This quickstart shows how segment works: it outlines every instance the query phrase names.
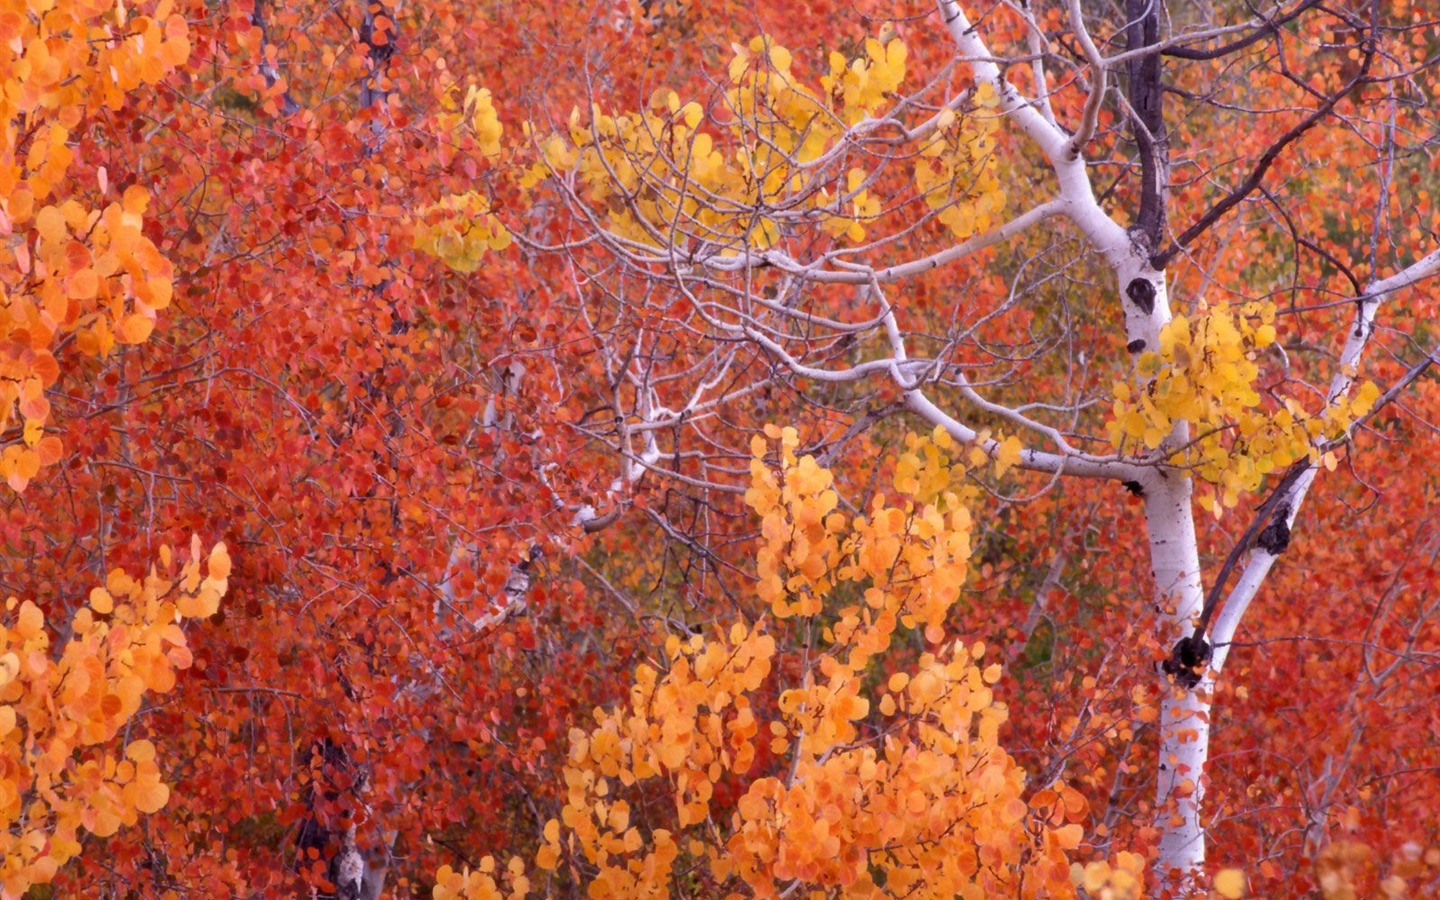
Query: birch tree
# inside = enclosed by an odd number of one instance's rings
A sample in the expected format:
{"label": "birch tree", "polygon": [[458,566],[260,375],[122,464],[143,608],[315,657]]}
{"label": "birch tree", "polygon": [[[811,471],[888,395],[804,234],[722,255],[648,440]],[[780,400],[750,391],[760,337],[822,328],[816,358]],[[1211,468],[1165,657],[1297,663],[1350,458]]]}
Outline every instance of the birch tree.
{"label": "birch tree", "polygon": [[[699,494],[743,491],[744,429],[731,426],[737,409],[754,418],[788,405],[815,417],[822,460],[892,415],[944,431],[998,464],[1037,474],[1042,490],[1062,479],[1104,480],[1140,496],[1153,595],[1152,639],[1166,651],[1154,670],[1163,688],[1157,757],[1151,763],[1160,838],[1153,866],[1160,888],[1182,896],[1199,889],[1206,860],[1206,778],[1214,700],[1232,647],[1306,510],[1361,428],[1423,375],[1436,359],[1418,322],[1440,268],[1433,230],[1435,123],[1422,112],[1437,90],[1435,28],[1405,2],[1194,4],[1153,0],[981,3],[940,0],[932,11],[895,16],[870,38],[803,63],[776,33],[736,46],[726,70],[676,89],[649,83],[643,96],[616,96],[591,69],[572,112],[561,97],[509,111],[473,87],[448,124],[509,181],[445,198],[421,215],[416,245],[465,271],[514,242],[528,260],[564,260],[562,292],[589,336],[604,382],[572,429],[615,454],[615,480],[571,505],[580,524],[626,510],[647,477]],[[1206,565],[1196,516],[1237,521],[1230,544]],[[686,530],[652,508],[645,511],[672,535]]]}

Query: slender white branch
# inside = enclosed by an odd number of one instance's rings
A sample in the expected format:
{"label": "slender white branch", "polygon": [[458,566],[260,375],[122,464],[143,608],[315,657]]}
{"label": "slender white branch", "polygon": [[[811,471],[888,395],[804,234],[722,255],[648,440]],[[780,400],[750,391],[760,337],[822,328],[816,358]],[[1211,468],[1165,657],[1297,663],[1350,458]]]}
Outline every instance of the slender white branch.
{"label": "slender white branch", "polygon": [[1108,75],[1107,66],[1084,24],[1080,0],[1069,0],[1069,16],[1072,29],[1093,72],[1093,83],[1082,113],[1081,122],[1072,140],[1073,153],[1079,154],[1093,137],[1097,124],[1100,110],[1107,88]]}
{"label": "slender white branch", "polygon": [[[1153,470],[1115,459],[1098,459],[1027,449],[1021,451],[1018,468],[1045,473],[1142,483],[1153,475]],[[979,433],[939,408],[919,388],[905,391],[905,403],[907,408],[932,424],[942,426],[958,441],[976,446],[992,457],[999,452],[1000,442],[992,439],[981,441]]]}
{"label": "slender white branch", "polygon": [[994,90],[1001,109],[1045,155],[1057,177],[1065,213],[1116,269],[1133,265],[1131,241],[1123,228],[1106,214],[1096,200],[1085,164],[1070,135],[1062,128],[1048,121],[1003,75],[985,43],[955,0],[938,0],[939,13],[963,60],[969,64],[978,83],[987,84]]}
{"label": "slender white branch", "polygon": [[[1392,293],[1440,273],[1440,250],[1436,250],[1391,277],[1373,283],[1357,301],[1358,307],[1354,326],[1348,335],[1327,395],[1327,407],[1332,407],[1347,396],[1358,375],[1358,367],[1369,339],[1373,333],[1375,314]],[[1224,605],[1212,627],[1210,639],[1215,648],[1211,668],[1217,672],[1221,670],[1228,656],[1230,646],[1246,611],[1278,558],[1278,554],[1264,546],[1258,545],[1251,549],[1236,584],[1227,596]],[[1276,506],[1277,516],[1283,513],[1283,522],[1287,535],[1319,471],[1313,464],[1298,477]]]}

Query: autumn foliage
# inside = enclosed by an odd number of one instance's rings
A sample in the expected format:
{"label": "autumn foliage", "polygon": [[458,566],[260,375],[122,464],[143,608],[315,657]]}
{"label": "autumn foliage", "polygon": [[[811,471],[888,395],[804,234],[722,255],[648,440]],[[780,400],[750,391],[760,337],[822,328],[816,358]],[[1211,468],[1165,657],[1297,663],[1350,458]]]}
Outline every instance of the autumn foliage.
{"label": "autumn foliage", "polygon": [[141,710],[147,695],[167,694],[175,687],[177,674],[193,662],[182,621],[214,615],[227,589],[231,563],[224,543],[211,550],[202,576],[199,538],[190,547],[190,559],[172,580],[173,553],[167,546],[160,549],[161,568],[138,580],[115,568],[75,614],[63,644],[53,648],[43,612],[31,601],[8,600],[5,624],[0,624],[0,824],[0,896],[21,898],[32,885],[50,883],[59,868],[82,851],[82,831],[104,838],[165,806],[171,791],[162,779],[155,743],[142,737],[110,746]]}
{"label": "autumn foliage", "polygon": [[52,409],[45,393],[60,376],[53,350],[59,342],[72,339],[81,354],[106,357],[117,344],[140,344],[152,333],[157,312],[170,304],[172,266],[141,231],[149,196],[144,186],[132,185],[106,204],[107,172],[102,165],[95,185],[76,185],[71,137],[99,113],[121,108],[131,90],[158,83],[187,59],[190,50],[184,17],[163,2],[149,16],[82,2],[9,3],[0,15],[0,234],[5,238],[0,256],[5,301],[0,327],[0,428],[21,438],[8,441],[0,458],[0,475],[17,491],[63,454],[61,440],[45,431]]}
{"label": "autumn foliage", "polygon": [[[743,885],[755,897],[779,897],[782,891],[842,889],[846,896],[1075,896],[1068,852],[1079,846],[1087,803],[1063,782],[1027,792],[1026,774],[998,743],[1008,711],[993,695],[1002,666],[982,661],[986,648],[944,641],[943,622],[964,584],[971,551],[971,516],[953,487],[964,472],[948,459],[955,448],[945,431],[911,443],[896,472],[897,507],[877,496],[867,514],[853,519],[838,510],[831,475],[810,456],[797,457],[796,430],[771,428],[777,465],[767,466],[768,442],[756,437],[748,504],[762,519],[757,588],[769,615],[712,636],[670,637],[661,671],[646,664],[637,671],[627,707],[596,711],[594,727],[570,731],[563,815],[548,823],[536,863],[545,870],[594,866],[585,890],[592,897],[662,897],[681,871],[707,885],[702,892],[718,896]],[[886,654],[899,629],[919,627],[939,646],[872,689],[864,683],[869,664]],[[441,869],[436,897],[497,897],[493,861],[474,873]],[[667,827],[632,821],[632,796],[644,796],[651,781],[662,783],[674,810]],[[714,808],[717,788],[733,798],[724,814]],[[507,889],[524,894],[513,875]]]}
{"label": "autumn foliage", "polygon": [[1425,896],[1440,889],[1437,549],[1436,220],[1440,32],[1427,5],[1409,0],[1159,2],[459,3],[0,0],[0,600],[0,896],[598,897]]}

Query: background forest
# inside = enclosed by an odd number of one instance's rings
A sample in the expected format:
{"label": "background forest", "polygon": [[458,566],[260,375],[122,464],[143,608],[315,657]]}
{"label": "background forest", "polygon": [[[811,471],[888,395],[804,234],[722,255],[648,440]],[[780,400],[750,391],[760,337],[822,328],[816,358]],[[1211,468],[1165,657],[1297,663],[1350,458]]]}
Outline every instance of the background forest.
{"label": "background forest", "polygon": [[1440,891],[1439,359],[1440,17],[1412,0],[999,0],[793,3],[169,0],[0,0],[0,597],[0,897],[848,897],[1431,896]]}

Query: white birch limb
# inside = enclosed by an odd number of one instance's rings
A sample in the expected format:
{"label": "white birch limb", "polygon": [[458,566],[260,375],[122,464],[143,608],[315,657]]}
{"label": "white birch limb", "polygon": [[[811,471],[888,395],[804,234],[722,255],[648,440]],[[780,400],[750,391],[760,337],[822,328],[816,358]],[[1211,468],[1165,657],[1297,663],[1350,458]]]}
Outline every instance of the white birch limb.
{"label": "white birch limb", "polygon": [[[1057,178],[1064,213],[1103,257],[1116,275],[1128,348],[1141,350],[1158,345],[1158,334],[1171,317],[1164,274],[1150,266],[1148,250],[1099,207],[1078,142],[1060,126],[1050,122],[1006,80],[974,26],[954,0],[938,0],[939,12],[962,57],[970,65],[977,82],[989,84],[999,99],[1001,109],[1046,156]],[[1203,868],[1206,843],[1200,821],[1204,768],[1208,758],[1210,693],[1202,682],[1198,690],[1174,686],[1162,704],[1159,770],[1156,791],[1161,837],[1155,868],[1162,886],[1187,891]],[[1159,614],[1156,622],[1160,638],[1168,647],[1186,635],[1203,608],[1204,596],[1193,516],[1192,482],[1183,472],[1146,468],[1136,480],[1144,489],[1147,538]],[[1181,446],[1188,440],[1188,427],[1180,422],[1163,446]],[[921,402],[906,396],[913,410]],[[1097,73],[1097,90],[1106,80]]]}
{"label": "white birch limb", "polygon": [[[1380,308],[1394,292],[1440,273],[1440,249],[1417,261],[1395,275],[1371,284],[1363,296],[1356,301],[1358,306],[1354,327],[1349,332],[1327,395],[1326,406],[1330,407],[1347,397],[1355,382],[1366,345],[1374,331],[1374,319]],[[1215,649],[1210,668],[1217,673],[1223,669],[1236,633],[1245,613],[1278,558],[1278,554],[1263,546],[1256,545],[1250,551],[1236,584],[1227,596],[1211,630],[1210,640]],[[1276,509],[1284,512],[1283,520],[1287,532],[1292,529],[1297,515],[1318,473],[1318,468],[1311,464],[1289,487],[1285,496],[1280,497]]]}

